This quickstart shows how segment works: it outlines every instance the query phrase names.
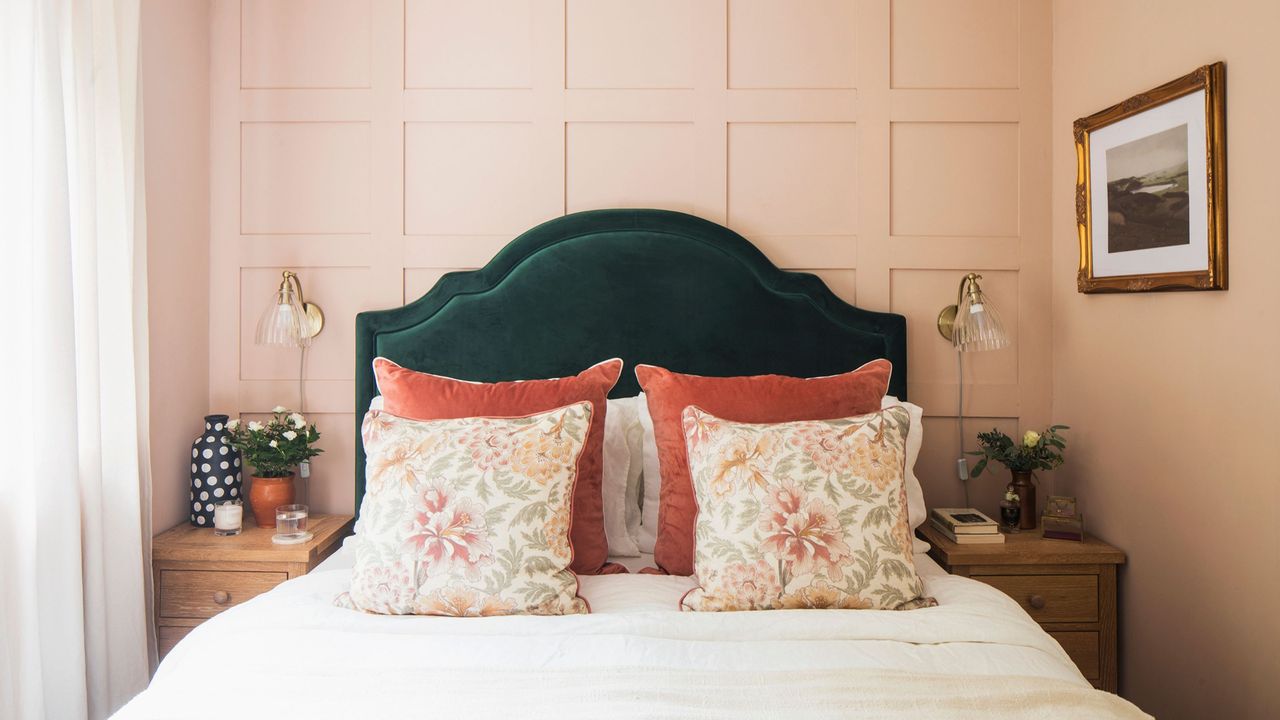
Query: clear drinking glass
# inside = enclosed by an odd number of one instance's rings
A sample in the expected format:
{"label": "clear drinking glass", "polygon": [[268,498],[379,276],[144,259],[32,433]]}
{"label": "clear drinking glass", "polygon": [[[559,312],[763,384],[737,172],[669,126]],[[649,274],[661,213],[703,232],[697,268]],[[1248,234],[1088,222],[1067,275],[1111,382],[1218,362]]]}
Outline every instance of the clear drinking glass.
{"label": "clear drinking glass", "polygon": [[273,542],[284,544],[300,543],[310,539],[312,535],[307,529],[309,513],[308,506],[299,504],[277,506],[275,511],[276,525],[276,532],[273,538]]}

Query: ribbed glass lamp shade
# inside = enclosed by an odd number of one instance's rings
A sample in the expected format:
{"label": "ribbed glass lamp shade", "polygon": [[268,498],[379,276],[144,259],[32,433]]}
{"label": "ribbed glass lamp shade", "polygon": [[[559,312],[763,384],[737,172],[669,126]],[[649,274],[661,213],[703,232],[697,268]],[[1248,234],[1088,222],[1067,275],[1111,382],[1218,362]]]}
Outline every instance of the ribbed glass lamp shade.
{"label": "ribbed glass lamp shade", "polygon": [[285,287],[274,292],[270,303],[261,316],[256,329],[255,342],[261,345],[270,345],[294,347],[308,347],[311,342],[311,336],[306,331],[305,311],[296,294],[291,288]]}
{"label": "ribbed glass lamp shade", "polygon": [[994,350],[1008,346],[1010,341],[995,307],[991,304],[975,281],[963,295],[954,323],[953,345],[961,352]]}

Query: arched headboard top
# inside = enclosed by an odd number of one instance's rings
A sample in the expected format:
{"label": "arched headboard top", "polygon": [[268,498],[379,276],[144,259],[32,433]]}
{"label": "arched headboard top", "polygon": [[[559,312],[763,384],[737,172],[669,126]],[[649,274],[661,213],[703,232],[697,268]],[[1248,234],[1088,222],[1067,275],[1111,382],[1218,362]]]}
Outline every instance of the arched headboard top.
{"label": "arched headboard top", "polygon": [[837,298],[815,275],[780,270],[745,238],[718,224],[683,213],[650,209],[611,209],[576,213],[545,222],[514,239],[480,270],[449,273],[421,298],[400,308],[360,313],[356,319],[357,510],[364,488],[364,453],[358,436],[360,416],[377,392],[371,362],[379,355],[411,368],[473,381],[496,381],[567,376],[607,358],[621,357],[627,365],[611,397],[627,397],[640,392],[631,368],[644,362],[686,373],[723,376],[771,373],[804,377],[843,373],[875,358],[887,358],[895,365],[889,392],[906,399],[906,325],[904,316],[858,309]]}

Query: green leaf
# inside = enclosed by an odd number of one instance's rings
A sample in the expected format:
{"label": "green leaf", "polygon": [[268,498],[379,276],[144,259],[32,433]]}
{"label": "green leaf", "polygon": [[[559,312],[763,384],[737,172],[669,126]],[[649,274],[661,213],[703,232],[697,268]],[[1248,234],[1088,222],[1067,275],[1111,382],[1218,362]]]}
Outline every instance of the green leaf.
{"label": "green leaf", "polygon": [[539,555],[530,558],[525,564],[525,571],[535,573],[552,572],[557,569],[558,563],[550,557]]}
{"label": "green leaf", "polygon": [[743,502],[743,506],[738,515],[738,525],[736,529],[736,533],[742,533],[758,521],[762,509],[760,503],[752,497],[748,500]]}
{"label": "green leaf", "polygon": [[891,523],[892,519],[892,514],[886,505],[874,505],[862,520],[861,526],[864,530],[873,527]]}
{"label": "green leaf", "polygon": [[518,525],[528,524],[545,521],[549,509],[546,502],[536,502],[527,505],[520,509],[512,519],[512,525]]}
{"label": "green leaf", "polygon": [[511,505],[511,503],[506,503],[487,509],[484,514],[486,525],[492,527],[499,523],[507,510]]}
{"label": "green leaf", "polygon": [[851,504],[838,512],[837,519],[841,526],[844,527],[851,525],[860,509],[859,505]]}
{"label": "green leaf", "polygon": [[707,541],[709,554],[718,559],[724,559],[733,562],[746,562],[746,559],[741,549],[736,546],[733,542],[723,538],[712,538]]}

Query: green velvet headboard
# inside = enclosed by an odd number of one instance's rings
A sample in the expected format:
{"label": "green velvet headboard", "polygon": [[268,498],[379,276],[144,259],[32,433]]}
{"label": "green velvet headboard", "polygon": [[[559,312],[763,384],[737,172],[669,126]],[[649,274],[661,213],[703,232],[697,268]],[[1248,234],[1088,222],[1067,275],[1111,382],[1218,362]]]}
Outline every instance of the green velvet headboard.
{"label": "green velvet headboard", "polygon": [[381,355],[409,368],[480,382],[570,376],[601,360],[620,356],[627,364],[612,397],[632,396],[640,392],[631,369],[642,362],[681,372],[717,376],[774,373],[808,378],[848,371],[883,356],[895,364],[890,392],[906,400],[906,325],[904,316],[861,310],[840,300],[813,274],[781,271],[741,235],[709,221],[675,211],[612,209],[582,212],[551,220],[520,235],[478,271],[448,273],[425,295],[405,307],[360,313],[356,320],[356,511],[360,506],[365,484],[365,458],[359,431],[362,415],[377,392],[371,361]]}

